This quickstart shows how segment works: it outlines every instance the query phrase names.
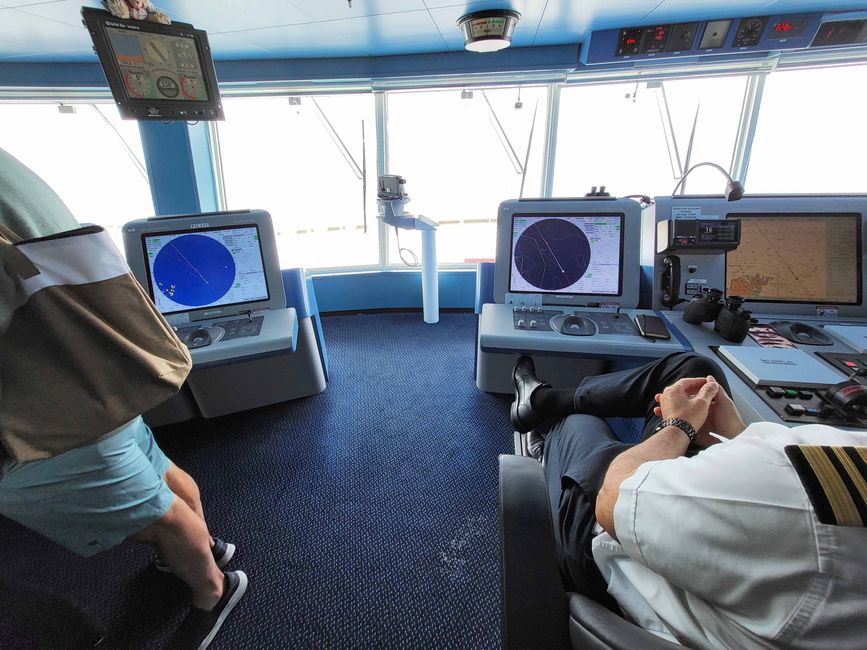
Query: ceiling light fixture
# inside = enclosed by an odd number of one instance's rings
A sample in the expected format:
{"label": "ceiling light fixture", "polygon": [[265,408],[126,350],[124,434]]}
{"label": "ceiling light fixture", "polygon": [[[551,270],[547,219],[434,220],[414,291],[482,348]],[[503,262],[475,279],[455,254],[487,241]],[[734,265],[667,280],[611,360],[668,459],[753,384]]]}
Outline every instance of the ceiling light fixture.
{"label": "ceiling light fixture", "polygon": [[488,10],[471,13],[463,16],[457,22],[458,27],[463,31],[466,50],[477,52],[491,52],[501,50],[507,47],[511,44],[512,33],[521,17],[520,13],[509,10]]}

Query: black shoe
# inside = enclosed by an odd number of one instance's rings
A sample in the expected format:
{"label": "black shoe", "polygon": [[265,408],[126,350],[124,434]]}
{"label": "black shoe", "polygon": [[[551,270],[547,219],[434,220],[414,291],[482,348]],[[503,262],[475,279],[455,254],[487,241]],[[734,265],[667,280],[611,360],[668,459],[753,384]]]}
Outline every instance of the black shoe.
{"label": "black shoe", "polygon": [[[223,569],[226,567],[236,552],[235,544],[227,543],[217,537],[213,537],[214,543],[212,550],[213,556],[218,568]],[[158,556],[154,561],[154,565],[157,570],[166,573],[172,573],[172,569],[168,566],[162,558]]]}
{"label": "black shoe", "polygon": [[535,367],[531,358],[527,356],[522,356],[517,361],[513,371],[513,380],[515,387],[515,400],[511,406],[510,414],[512,424],[516,431],[523,433],[531,430],[543,422],[546,418],[536,413],[531,404],[531,398],[534,391],[541,387],[550,387],[550,384],[539,379],[535,375]]}
{"label": "black shoe", "polygon": [[531,457],[541,462],[543,458],[544,454],[545,436],[532,429],[527,435],[527,450]]}
{"label": "black shoe", "polygon": [[248,585],[247,575],[241,571],[225,572],[224,591],[223,595],[213,609],[209,611],[191,607],[189,612],[170,642],[169,647],[181,650],[205,650],[213,640],[228,616],[244,594]]}

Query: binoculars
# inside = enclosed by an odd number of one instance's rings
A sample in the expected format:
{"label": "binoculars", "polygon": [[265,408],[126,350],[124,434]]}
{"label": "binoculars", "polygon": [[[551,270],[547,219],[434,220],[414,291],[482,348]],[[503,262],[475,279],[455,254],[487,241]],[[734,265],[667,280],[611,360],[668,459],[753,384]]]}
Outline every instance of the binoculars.
{"label": "binoculars", "polygon": [[742,308],[744,300],[741,296],[733,296],[723,299],[723,292],[717,289],[711,289],[704,293],[694,296],[687,306],[683,316],[684,321],[693,324],[698,324],[706,322],[714,322],[714,330],[727,340],[738,344],[744,340],[748,332],[751,320],[751,312]]}

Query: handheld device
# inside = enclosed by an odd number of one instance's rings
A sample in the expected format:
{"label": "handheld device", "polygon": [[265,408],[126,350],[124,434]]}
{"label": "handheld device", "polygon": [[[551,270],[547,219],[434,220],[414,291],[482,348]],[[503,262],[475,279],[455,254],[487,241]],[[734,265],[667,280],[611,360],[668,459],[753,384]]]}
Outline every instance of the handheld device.
{"label": "handheld device", "polygon": [[639,315],[635,317],[635,321],[641,335],[647,338],[669,340],[671,336],[662,319],[656,316],[650,315]]}

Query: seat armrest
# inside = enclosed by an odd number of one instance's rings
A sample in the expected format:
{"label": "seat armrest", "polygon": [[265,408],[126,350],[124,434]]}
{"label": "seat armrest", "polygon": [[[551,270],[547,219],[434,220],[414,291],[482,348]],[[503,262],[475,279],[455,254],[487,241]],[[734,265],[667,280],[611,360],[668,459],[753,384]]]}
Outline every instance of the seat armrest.
{"label": "seat armrest", "polygon": [[569,593],[570,618],[569,629],[573,647],[603,650],[632,650],[639,647],[645,650],[684,650],[684,646],[671,642],[635,625],[591,599],[577,593]]}
{"label": "seat armrest", "polygon": [[499,459],[500,469],[500,531],[502,570],[501,585],[502,607],[502,646],[508,650],[531,648],[570,648],[568,603],[559,572],[551,512],[542,467],[536,459],[522,456],[501,455]]}

